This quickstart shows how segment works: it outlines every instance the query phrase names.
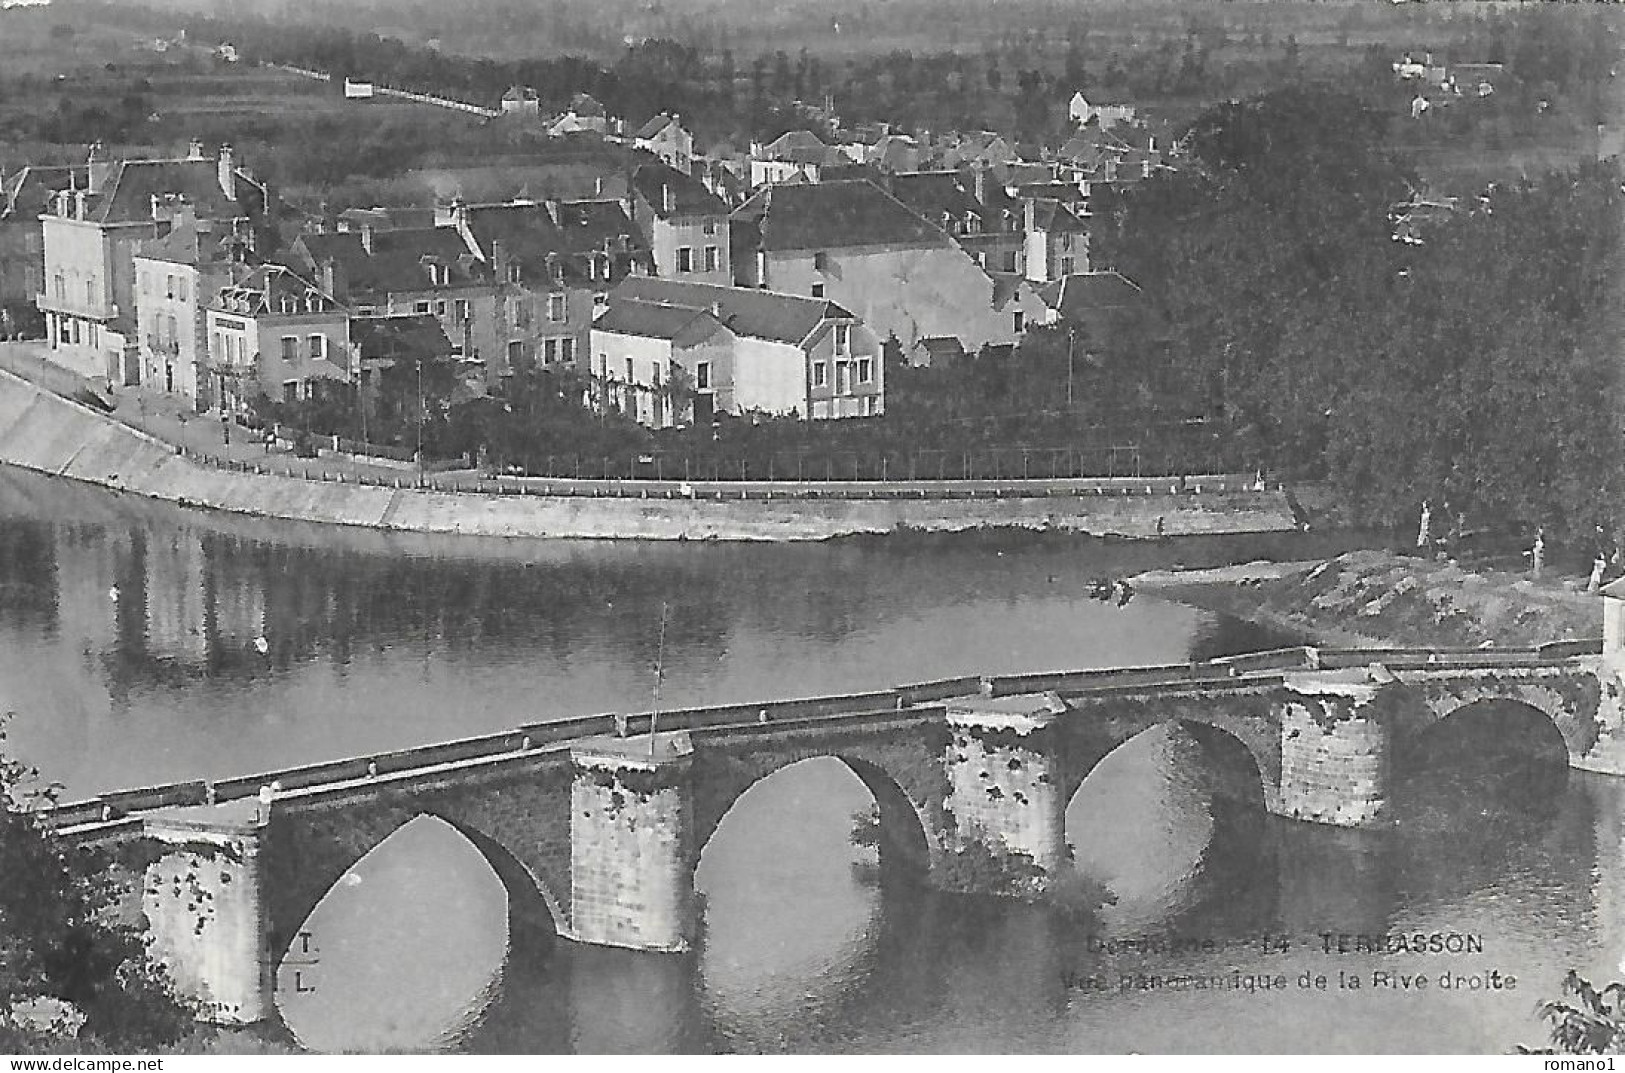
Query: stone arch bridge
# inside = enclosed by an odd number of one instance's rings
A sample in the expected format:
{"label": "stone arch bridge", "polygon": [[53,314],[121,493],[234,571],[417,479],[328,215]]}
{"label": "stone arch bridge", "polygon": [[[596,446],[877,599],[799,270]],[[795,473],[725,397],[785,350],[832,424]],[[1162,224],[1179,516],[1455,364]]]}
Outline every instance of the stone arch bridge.
{"label": "stone arch bridge", "polygon": [[798,760],[832,755],[846,763],[876,798],[882,867],[910,867],[943,888],[1040,899],[1065,869],[1065,807],[1085,778],[1113,749],[1151,727],[1177,721],[1251,759],[1263,808],[1281,817],[1350,828],[1383,824],[1392,760],[1416,734],[1482,701],[1515,701],[1549,720],[1575,767],[1625,773],[1619,679],[1597,642],[1565,642],[1536,649],[1451,651],[1293,648],[1193,664],[939,681],[856,695],[623,716],[600,715],[521,727],[499,734],[239,778],[118,792],[54,809],[50,821],[69,840],[111,847],[141,878],[141,897],[158,952],[216,1021],[248,1024],[271,1014],[277,965],[320,899],[362,856],[416,816],[438,816],[469,838],[508,887],[510,907],[574,941],[655,951],[687,950],[700,926],[692,882],[701,849],[733,802],[760,779]]}

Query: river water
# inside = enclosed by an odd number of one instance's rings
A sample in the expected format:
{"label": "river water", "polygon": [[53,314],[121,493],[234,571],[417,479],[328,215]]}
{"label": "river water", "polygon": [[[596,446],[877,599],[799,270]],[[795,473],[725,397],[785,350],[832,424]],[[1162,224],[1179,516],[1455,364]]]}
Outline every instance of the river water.
{"label": "river water", "polygon": [[[1177,727],[1146,732],[1105,759],[1067,809],[1081,904],[1067,911],[937,894],[880,870],[852,833],[873,802],[840,761],[808,760],[767,777],[741,797],[703,851],[697,878],[705,906],[701,948],[685,958],[599,950],[509,932],[505,891],[473,847],[436,819],[419,817],[382,844],[336,886],[308,921],[318,964],[280,969],[278,998],[286,1028],[311,1049],[519,1051],[1038,1051],[1499,1052],[1544,1041],[1533,1010],[1572,966],[1600,981],[1623,972],[1620,912],[1625,909],[1625,787],[1536,761],[1549,731],[1496,711],[1446,726],[1405,764],[1391,831],[1337,831],[1262,817],[1233,757]],[[223,776],[434,741],[556,716],[650,707],[663,606],[668,619],[662,704],[673,706],[864,690],[935,677],[1174,661],[1265,647],[1286,640],[1230,619],[1141,596],[1120,607],[1088,598],[1089,580],[1153,567],[1330,552],[1337,540],[1291,536],[1139,544],[1011,536],[779,546],[456,541],[224,519],[147,504],[0,468],[0,711],[11,711],[6,747],[75,795],[176,779]],[[1323,934],[1471,935],[1472,954],[1328,952]],[[1184,942],[1174,951],[1145,951],[1123,941],[1147,936]]]}

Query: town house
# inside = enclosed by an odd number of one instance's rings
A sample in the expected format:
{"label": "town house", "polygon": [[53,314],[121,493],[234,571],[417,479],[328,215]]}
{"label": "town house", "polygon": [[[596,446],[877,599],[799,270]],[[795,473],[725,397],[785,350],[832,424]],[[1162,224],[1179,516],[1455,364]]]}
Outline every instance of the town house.
{"label": "town house", "polygon": [[507,334],[498,297],[499,286],[490,269],[469,246],[457,226],[436,227],[303,235],[291,246],[289,261],[362,316],[415,314],[434,316],[451,341],[454,353],[466,367],[465,378],[476,375],[491,387],[506,373]]}
{"label": "town house", "polygon": [[261,395],[288,402],[313,397],[329,382],[346,382],[352,379],[348,311],[331,292],[286,266],[270,263],[248,270],[242,279],[225,286],[208,304],[205,315],[208,338],[207,375],[213,379],[208,389],[224,411],[242,410]]}
{"label": "town house", "polygon": [[781,415],[818,419],[879,415],[884,412],[884,371],[879,339],[862,321],[834,302],[760,290],[650,278],[631,278],[617,287],[592,332],[594,388],[598,398],[648,426],[661,427],[691,421],[705,425],[715,413]]}
{"label": "town house", "polygon": [[928,221],[936,223],[989,272],[1021,272],[1025,244],[1021,206],[989,177],[989,168],[978,166],[965,173],[949,171],[895,173],[882,180],[892,195]]}
{"label": "town house", "polygon": [[729,244],[729,212],[725,203],[697,180],[663,163],[651,163],[638,167],[632,177],[632,207],[635,221],[649,238],[656,273],[660,276],[684,281],[729,284],[733,280]]}
{"label": "town house", "polygon": [[134,290],[134,253],[139,243],[166,235],[177,217],[210,221],[252,237],[254,224],[264,219],[266,192],[236,167],[230,146],[222,146],[216,159],[205,158],[201,144],[195,142],[185,159],[118,161],[104,159],[98,146],[91,151],[85,187],[56,192],[51,210],[41,216],[46,278],[36,302],[46,317],[51,359],[86,376],[105,378],[109,384],[138,384],[141,367],[136,337]]}
{"label": "town house", "polygon": [[633,140],[634,146],[650,153],[686,176],[692,173],[694,161],[694,142],[692,134],[682,126],[678,116],[662,112],[651,119],[635,132]]}
{"label": "town house", "polygon": [[737,284],[834,301],[855,314],[882,339],[894,335],[905,348],[927,337],[956,338],[970,352],[990,343],[1015,343],[1025,328],[1025,313],[1002,306],[992,278],[952,237],[870,182],[855,180],[807,185],[781,185],[764,188],[735,211],[732,220],[733,262]]}
{"label": "town house", "polygon": [[140,244],[134,256],[135,296],[142,383],[153,389],[175,394],[193,401],[200,413],[215,404],[217,380],[208,375],[208,333],[205,313],[211,299],[232,282],[233,270],[241,270],[248,250],[245,239],[212,221],[198,221],[183,215],[167,236]]}
{"label": "town house", "polygon": [[626,276],[652,271],[651,257],[640,233],[620,201],[522,202],[488,205],[456,205],[452,211],[454,224],[499,284],[499,320],[504,326],[504,367],[509,374],[539,367],[574,367],[588,349],[593,316],[607,304],[607,292]]}
{"label": "town house", "polygon": [[29,166],[8,177],[0,176],[0,308],[10,313],[14,326],[20,326],[25,313],[32,319],[36,299],[43,289],[45,266],[41,214],[52,208],[55,191],[85,185],[85,168]]}

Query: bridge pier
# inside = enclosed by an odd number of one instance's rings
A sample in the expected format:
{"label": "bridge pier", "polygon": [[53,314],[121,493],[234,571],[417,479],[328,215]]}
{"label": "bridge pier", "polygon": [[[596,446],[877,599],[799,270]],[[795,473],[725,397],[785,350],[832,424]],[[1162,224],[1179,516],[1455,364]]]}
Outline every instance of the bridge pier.
{"label": "bridge pier", "polygon": [[591,739],[572,748],[571,833],[571,938],[582,943],[647,951],[678,952],[690,949],[696,929],[696,910],[692,878],[696,862],[689,777],[692,748],[686,732],[648,736]]}
{"label": "bridge pier", "polygon": [[1366,668],[1286,675],[1286,700],[1282,703],[1280,805],[1283,816],[1341,827],[1366,827],[1380,824],[1386,807],[1390,775],[1391,713],[1399,684],[1381,680]]}
{"label": "bridge pier", "polygon": [[1028,898],[1041,897],[1051,889],[1066,866],[1065,804],[1049,726],[1067,708],[1055,693],[1037,693],[998,698],[976,697],[950,703],[946,716],[951,735],[943,762],[948,785],[941,838],[943,851],[932,881],[945,889]]}
{"label": "bridge pier", "polygon": [[261,1021],[272,1013],[274,978],[260,856],[261,823],[253,801],[217,807],[176,808],[150,814],[143,819],[143,836],[155,856],[146,867],[142,887],[142,908],[149,922],[153,955],[169,968],[179,991],[203,1002],[201,1020],[235,1026]]}

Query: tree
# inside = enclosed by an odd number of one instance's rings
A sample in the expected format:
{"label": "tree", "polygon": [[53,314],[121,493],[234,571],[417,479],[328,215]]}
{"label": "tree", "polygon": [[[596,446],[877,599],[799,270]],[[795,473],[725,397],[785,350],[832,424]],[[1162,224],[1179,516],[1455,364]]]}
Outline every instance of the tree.
{"label": "tree", "polygon": [[106,853],[84,851],[65,845],[42,820],[40,808],[54,799],[55,787],[40,786],[38,772],[0,754],[0,874],[6,877],[0,888],[0,1050],[21,1051],[52,1042],[52,1030],[21,1023],[11,1012],[29,1001],[42,998],[68,1003],[85,1016],[80,1038],[121,1050],[146,1050],[174,1043],[194,1030],[195,1012],[176,996],[165,971],[147,956],[144,927],[118,920],[120,891],[112,877],[113,862]]}
{"label": "tree", "polygon": [[1562,991],[1565,998],[1543,1002],[1538,1007],[1539,1016],[1550,1023],[1551,1048],[1532,1050],[1518,1047],[1520,1053],[1549,1054],[1618,1054],[1625,1051],[1625,984],[1615,982],[1598,990],[1571,969],[1564,979]]}

